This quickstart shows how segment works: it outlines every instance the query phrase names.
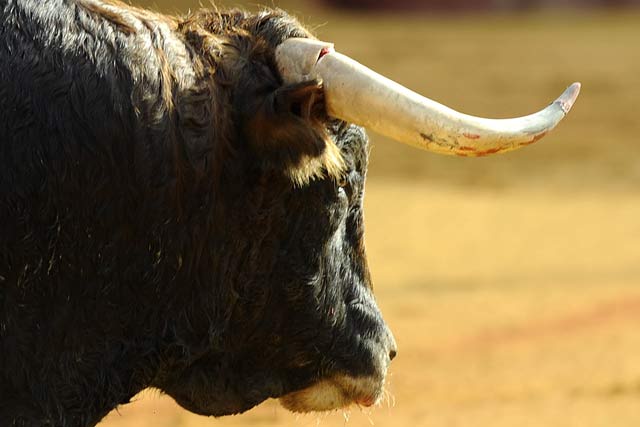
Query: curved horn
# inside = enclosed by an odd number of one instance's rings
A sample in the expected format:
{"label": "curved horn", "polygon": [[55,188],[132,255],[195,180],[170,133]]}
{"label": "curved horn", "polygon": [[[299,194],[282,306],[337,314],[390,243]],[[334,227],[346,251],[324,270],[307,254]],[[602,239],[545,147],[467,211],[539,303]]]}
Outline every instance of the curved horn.
{"label": "curved horn", "polygon": [[513,150],[539,140],[557,125],[570,110],[579,93],[580,83],[575,83],[568,87],[563,94],[546,108],[536,113],[523,117],[508,119],[486,119],[460,113],[414,92],[378,74],[346,56],[334,51],[332,44],[309,39],[293,38],[285,41],[276,49],[276,61],[282,77],[286,83],[294,83],[317,78],[323,79],[327,112],[331,116],[366,127],[396,140],[428,151],[465,156],[479,156]]}

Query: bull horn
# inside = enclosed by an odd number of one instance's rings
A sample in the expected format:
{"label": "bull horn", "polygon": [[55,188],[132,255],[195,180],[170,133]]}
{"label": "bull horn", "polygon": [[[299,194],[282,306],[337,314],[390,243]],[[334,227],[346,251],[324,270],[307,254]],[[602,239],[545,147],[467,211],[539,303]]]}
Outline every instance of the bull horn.
{"label": "bull horn", "polygon": [[310,39],[290,38],[279,45],[276,51],[276,64],[285,83],[296,83],[317,78],[323,80],[327,113],[331,116],[366,127],[400,142],[426,150],[445,154],[467,156],[479,156],[513,150],[539,140],[557,125],[570,110],[579,93],[581,83],[574,83],[557,99],[543,110],[527,116],[508,119],[493,119],[481,118],[460,113],[414,92],[378,74],[346,56],[334,51],[332,44]]}

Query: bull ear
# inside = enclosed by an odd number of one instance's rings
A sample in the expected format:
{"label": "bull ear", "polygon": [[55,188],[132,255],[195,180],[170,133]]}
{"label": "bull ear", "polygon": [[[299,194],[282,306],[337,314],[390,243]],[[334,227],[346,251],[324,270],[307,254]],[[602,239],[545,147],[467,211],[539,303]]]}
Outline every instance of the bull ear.
{"label": "bull ear", "polygon": [[317,79],[294,84],[281,86],[260,99],[251,115],[246,120],[244,129],[245,135],[251,147],[267,168],[280,170],[298,186],[303,186],[315,179],[326,177],[338,177],[342,174],[344,163],[339,149],[327,134],[325,125],[327,118],[325,110],[322,82]]}

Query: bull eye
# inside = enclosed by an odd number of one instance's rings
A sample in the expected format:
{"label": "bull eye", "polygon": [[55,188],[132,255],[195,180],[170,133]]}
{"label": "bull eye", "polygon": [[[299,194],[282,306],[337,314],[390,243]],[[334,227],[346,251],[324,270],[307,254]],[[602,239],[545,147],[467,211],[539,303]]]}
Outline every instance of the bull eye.
{"label": "bull eye", "polygon": [[299,117],[303,116],[302,115],[302,106],[301,104],[297,102],[293,102],[290,106],[289,109],[290,113]]}

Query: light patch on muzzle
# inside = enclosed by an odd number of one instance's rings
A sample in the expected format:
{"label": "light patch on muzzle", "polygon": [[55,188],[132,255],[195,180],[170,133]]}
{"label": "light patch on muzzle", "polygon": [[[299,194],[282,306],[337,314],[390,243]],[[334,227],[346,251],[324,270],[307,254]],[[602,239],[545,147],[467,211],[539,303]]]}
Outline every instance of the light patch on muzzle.
{"label": "light patch on muzzle", "polygon": [[356,378],[344,375],[338,375],[322,380],[307,388],[286,395],[279,399],[283,407],[293,412],[303,413],[321,411],[328,411],[347,407],[353,404],[367,407],[379,404],[384,393],[384,377],[360,377]]}

